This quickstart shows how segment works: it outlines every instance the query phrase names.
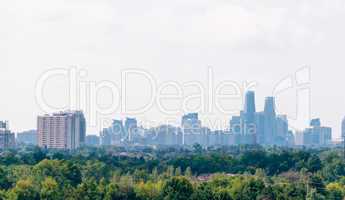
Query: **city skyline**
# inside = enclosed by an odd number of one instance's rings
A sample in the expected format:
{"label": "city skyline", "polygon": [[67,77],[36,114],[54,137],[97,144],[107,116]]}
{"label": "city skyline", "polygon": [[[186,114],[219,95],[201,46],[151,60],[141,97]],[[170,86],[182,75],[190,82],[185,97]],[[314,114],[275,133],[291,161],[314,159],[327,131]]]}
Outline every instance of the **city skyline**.
{"label": "city skyline", "polygon": [[[135,8],[128,2],[111,2],[103,0],[95,2],[76,1],[64,3],[53,1],[49,3],[39,0],[35,4],[25,1],[6,1],[1,9],[1,19],[6,19],[3,25],[5,31],[0,33],[1,46],[0,53],[6,58],[0,60],[1,71],[0,90],[8,96],[0,102],[2,118],[10,121],[15,132],[35,128],[35,116],[47,113],[37,105],[35,98],[36,82],[44,72],[58,68],[69,69],[71,65],[84,69],[88,72],[86,80],[97,82],[104,80],[119,83],[121,71],[130,68],[141,69],[150,73],[161,83],[172,80],[182,84],[191,81],[198,81],[207,86],[207,66],[213,67],[215,81],[232,80],[239,84],[254,81],[258,83],[256,88],[258,100],[272,95],[274,88],[281,80],[296,73],[300,69],[307,65],[310,69],[310,84],[301,86],[311,88],[311,119],[319,116],[334,129],[335,135],[340,136],[340,125],[345,109],[345,95],[340,90],[340,85],[344,84],[343,75],[344,28],[340,25],[344,16],[344,2],[338,0],[330,2],[317,1],[309,2],[303,1],[277,2],[273,1],[257,2],[194,1],[192,2],[180,1],[165,3],[155,0],[148,4],[138,1],[133,2],[142,9]],[[50,105],[59,107],[68,103],[66,77],[59,76],[46,83],[45,96]],[[293,113],[296,105],[295,101],[296,97],[295,91],[291,90],[276,101],[283,113]],[[134,91],[128,94],[129,106],[137,106],[137,99],[146,99],[147,89],[135,91],[145,80],[135,79],[129,85]],[[152,108],[146,115],[137,116],[142,122],[147,118],[157,121],[165,115]],[[308,127],[308,120],[302,120],[297,128]],[[238,101],[231,106],[238,111],[243,108]],[[101,92],[100,99],[109,99],[109,93]],[[99,127],[88,127],[89,133],[97,132]],[[263,109],[263,102],[258,102],[257,108]],[[230,116],[218,115],[224,120]],[[115,117],[121,117],[118,113],[111,114]],[[204,121],[204,114],[200,113],[200,118]],[[182,112],[172,117],[178,118]],[[194,93],[191,89],[185,93]]]}
{"label": "city skyline", "polygon": [[[99,135],[95,134],[86,136],[86,129],[87,123],[82,110],[70,111],[62,111],[37,117],[37,131],[29,131],[23,132],[17,135],[17,140],[19,144],[38,144],[40,148],[74,150],[86,145],[101,146],[154,145],[182,146],[198,144],[204,147],[215,146],[223,146],[248,144],[252,145],[298,147],[298,146],[315,147],[334,147],[339,145],[339,140],[332,135],[332,128],[323,125],[320,118],[315,118],[311,120],[309,126],[302,131],[291,129],[287,115],[276,113],[276,109],[275,98],[270,96],[265,98],[263,111],[256,110],[255,91],[248,90],[245,94],[243,110],[240,111],[240,115],[231,117],[228,122],[228,126],[224,128],[215,129],[204,124],[199,118],[199,113],[188,113],[181,116],[181,121],[179,125],[165,124],[160,125],[143,127],[135,118],[128,117],[124,120],[120,119],[112,119],[111,125],[104,127],[99,131]],[[9,129],[8,122],[4,122],[0,124],[4,129],[8,130],[6,134],[2,133],[1,141],[3,148],[16,146],[10,142],[12,137],[14,142],[14,136]],[[344,119],[341,125],[344,131]]]}
{"label": "city skyline", "polygon": [[242,0],[65,0],[1,0],[0,13],[0,89],[1,93],[0,108],[0,200],[124,199],[137,200],[256,200],[324,199],[345,200],[345,92],[341,89],[345,82],[345,36],[345,0],[264,0],[260,1]]}

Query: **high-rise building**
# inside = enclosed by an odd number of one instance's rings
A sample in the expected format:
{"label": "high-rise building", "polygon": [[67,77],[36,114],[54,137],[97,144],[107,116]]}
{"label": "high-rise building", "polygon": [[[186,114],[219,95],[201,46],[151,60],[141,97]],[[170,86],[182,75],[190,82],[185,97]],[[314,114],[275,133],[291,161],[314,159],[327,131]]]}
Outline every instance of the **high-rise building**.
{"label": "high-rise building", "polygon": [[276,135],[276,131],[277,133],[276,126],[276,121],[275,102],[274,97],[266,97],[265,101],[264,112],[264,143],[267,144],[275,144],[276,140],[275,141]]}
{"label": "high-rise building", "polygon": [[7,121],[0,121],[0,149],[4,149],[13,148],[15,147],[15,134],[13,133],[9,130],[9,126]]}
{"label": "high-rise building", "polygon": [[87,135],[86,137],[85,144],[88,146],[99,146],[100,144],[100,140],[99,136],[95,135]]}
{"label": "high-rise building", "polygon": [[35,130],[27,130],[29,131],[25,131],[23,132],[17,133],[17,137],[16,140],[17,144],[35,145],[37,145],[37,131]]}
{"label": "high-rise building", "polygon": [[135,134],[136,136],[138,128],[137,121],[135,118],[126,118],[125,123],[125,127],[126,139],[129,141],[131,141],[134,136]]}
{"label": "high-rise building", "polygon": [[264,112],[258,112],[256,113],[256,117],[255,124],[256,124],[255,128],[256,138],[256,143],[259,144],[265,144],[265,116]]}
{"label": "high-rise building", "polygon": [[200,133],[201,127],[201,122],[198,117],[198,113],[189,113],[185,115],[182,118],[181,124],[182,128],[184,134],[191,134]]}
{"label": "high-rise building", "polygon": [[341,128],[341,135],[343,146],[343,156],[345,160],[345,116],[342,121]]}
{"label": "high-rise building", "polygon": [[288,120],[286,115],[278,115],[278,117],[276,119],[276,136],[275,140],[276,140],[275,144],[284,146],[288,145],[288,141],[289,139],[288,137],[289,133],[288,124]]}
{"label": "high-rise building", "polygon": [[101,145],[106,146],[112,145],[112,129],[110,128],[103,128],[101,132],[100,133],[100,141]]}
{"label": "high-rise building", "polygon": [[201,136],[201,132],[202,128],[201,126],[201,122],[198,117],[198,113],[189,113],[181,117],[183,118],[182,119],[181,122],[183,136],[182,139],[182,143],[183,145],[188,144],[192,144],[197,143],[197,140],[194,138],[200,138]]}
{"label": "high-rise building", "polygon": [[240,116],[233,116],[230,121],[230,132],[233,134],[241,134],[243,129],[242,126],[242,120]]}
{"label": "high-rise building", "polygon": [[0,121],[0,129],[4,129],[9,130],[9,125],[8,121]]}
{"label": "high-rise building", "polygon": [[345,138],[345,116],[342,121],[341,130],[341,134],[342,138]]}
{"label": "high-rise building", "polygon": [[82,111],[67,111],[65,112],[54,113],[50,115],[38,116],[37,123],[37,129],[38,145],[43,148],[60,149],[66,149],[71,150],[76,149],[85,144],[86,128],[86,123],[84,115]]}
{"label": "high-rise building", "polygon": [[254,124],[255,120],[256,107],[255,104],[255,93],[252,91],[248,91],[245,96],[244,114],[245,116],[245,124],[250,124],[248,123]]}
{"label": "high-rise building", "polygon": [[299,132],[296,136],[296,141],[295,143],[299,145],[309,146],[313,146],[317,147],[322,146],[327,146],[331,144],[332,142],[332,129],[329,127],[325,127],[321,126],[321,124],[320,119],[313,119],[312,121],[311,119],[310,127],[306,129],[302,132]]}

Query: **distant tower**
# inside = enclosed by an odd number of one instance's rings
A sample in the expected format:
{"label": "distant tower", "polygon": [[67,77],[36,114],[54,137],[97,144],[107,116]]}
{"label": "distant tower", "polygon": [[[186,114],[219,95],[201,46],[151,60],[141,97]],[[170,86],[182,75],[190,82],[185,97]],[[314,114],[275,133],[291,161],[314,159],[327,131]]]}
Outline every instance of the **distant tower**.
{"label": "distant tower", "polygon": [[275,102],[274,97],[266,97],[265,101],[264,114],[264,133],[265,143],[268,144],[274,144],[275,142],[274,140],[276,132],[276,119]]}
{"label": "distant tower", "polygon": [[255,95],[254,91],[248,91],[245,96],[245,102],[243,115],[244,119],[244,134],[248,134],[252,133],[254,134],[256,133],[252,130],[256,130],[255,123],[255,115],[256,111],[255,102]]}
{"label": "distant tower", "polygon": [[255,95],[254,91],[248,91],[246,94],[245,98],[244,113],[246,117],[246,121],[250,123],[254,123],[255,117],[256,108],[255,107]]}
{"label": "distant tower", "polygon": [[125,122],[125,126],[126,138],[128,141],[132,141],[133,138],[136,134],[138,129],[137,122],[136,118],[126,118]]}
{"label": "distant tower", "polygon": [[344,158],[345,161],[345,116],[342,121],[341,131],[341,135],[343,142],[343,146],[344,150],[343,148],[344,153],[343,151],[344,156],[343,154]]}

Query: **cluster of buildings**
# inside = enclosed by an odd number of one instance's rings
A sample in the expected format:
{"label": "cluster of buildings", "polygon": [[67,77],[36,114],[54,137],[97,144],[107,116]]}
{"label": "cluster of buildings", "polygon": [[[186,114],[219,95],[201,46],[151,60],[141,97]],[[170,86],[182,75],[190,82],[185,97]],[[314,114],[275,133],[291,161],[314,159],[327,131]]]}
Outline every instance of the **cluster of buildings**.
{"label": "cluster of buildings", "polygon": [[[286,115],[278,115],[276,112],[274,97],[266,97],[263,111],[257,112],[255,102],[255,93],[252,91],[248,91],[245,96],[244,109],[241,111],[239,116],[233,116],[230,121],[229,125],[229,129],[223,130],[211,130],[207,127],[202,126],[201,120],[199,118],[198,113],[190,113],[182,116],[181,125],[177,127],[169,125],[163,125],[147,129],[138,126],[136,120],[132,118],[127,118],[124,123],[120,120],[114,120],[112,126],[101,131],[99,140],[101,145],[120,145],[129,144],[152,145],[192,145],[196,143],[205,146],[252,144],[266,145],[289,146],[297,145],[304,146],[315,147],[328,146],[332,144],[332,128],[321,126],[320,119],[312,119],[311,126],[303,131],[298,131],[294,134],[289,129],[288,120]],[[344,131],[345,129],[345,121],[344,123]]]}
{"label": "cluster of buildings", "polygon": [[[266,97],[263,111],[257,111],[255,103],[255,93],[252,91],[248,91],[245,96],[244,108],[238,116],[233,116],[230,120],[228,129],[222,130],[212,130],[207,127],[203,126],[198,113],[190,113],[182,116],[180,126],[165,125],[149,128],[144,128],[140,126],[135,118],[127,118],[124,120],[114,120],[110,127],[102,129],[99,135],[86,135],[86,121],[82,111],[68,111],[38,116],[37,121],[37,130],[33,130],[17,133],[17,137],[15,140],[15,134],[9,130],[8,122],[0,121],[0,149],[11,148],[15,147],[15,144],[36,145],[42,148],[73,150],[85,145],[89,146],[133,145],[167,145],[171,146],[186,145],[193,145],[197,143],[203,146],[218,146],[248,144],[287,146],[300,146],[317,147],[328,146],[332,144],[332,129],[321,125],[320,119],[313,119],[310,123],[310,127],[302,131],[297,131],[293,134],[289,129],[287,116],[276,114],[275,101],[274,97]],[[345,118],[342,125],[343,138],[345,135]]]}
{"label": "cluster of buildings", "polygon": [[113,121],[112,125],[108,128],[104,128],[100,133],[100,141],[102,145],[120,145],[123,143],[130,143],[136,140],[138,136],[139,132],[138,124],[136,119],[134,118],[126,118],[125,121],[121,120],[113,120]]}
{"label": "cluster of buildings", "polygon": [[293,144],[293,136],[292,132],[288,128],[288,121],[286,115],[277,115],[275,107],[275,101],[274,97],[266,97],[263,111],[259,112],[256,111],[255,98],[255,93],[252,91],[247,91],[245,98],[244,110],[241,111],[239,116],[233,116],[230,122],[230,129],[231,133],[238,135],[244,135],[251,140],[246,143],[254,143],[264,145],[277,145],[284,146]]}
{"label": "cluster of buildings", "polygon": [[9,128],[9,124],[8,121],[0,121],[0,149],[4,149],[11,148],[15,147],[15,134],[11,132]]}
{"label": "cluster of buildings", "polygon": [[328,127],[321,126],[321,122],[320,119],[312,119],[310,123],[310,127],[304,130],[305,131],[296,132],[295,137],[295,145],[312,146],[317,146],[315,147],[322,146],[328,146],[332,144],[332,128]]}

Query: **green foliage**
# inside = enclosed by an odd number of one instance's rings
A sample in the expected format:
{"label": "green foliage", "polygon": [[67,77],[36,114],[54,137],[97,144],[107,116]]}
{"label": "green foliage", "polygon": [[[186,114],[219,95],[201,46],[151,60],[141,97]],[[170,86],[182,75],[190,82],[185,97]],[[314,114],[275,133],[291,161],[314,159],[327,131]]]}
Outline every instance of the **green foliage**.
{"label": "green foliage", "polygon": [[192,185],[186,178],[182,177],[173,177],[164,184],[161,195],[162,196],[164,200],[189,200],[191,197],[193,193],[193,187]]}
{"label": "green foliage", "polygon": [[52,178],[50,177],[46,177],[44,181],[43,181],[41,185],[41,189],[40,194],[41,200],[62,200],[62,194],[59,187],[58,183]]}
{"label": "green foliage", "polygon": [[9,199],[12,200],[38,200],[40,199],[40,195],[38,191],[37,186],[35,186],[32,180],[21,180],[17,182],[15,187],[9,191]]}
{"label": "green foliage", "polygon": [[50,151],[33,148],[7,151],[0,154],[0,200],[89,200],[222,200],[292,200],[321,199],[340,200],[345,197],[345,163],[338,150],[309,150],[281,149],[277,148],[267,149],[246,146],[202,149],[200,145],[194,145],[193,149],[170,148],[153,150],[154,149],[118,149],[113,147],[105,148],[85,148],[74,152]]}

